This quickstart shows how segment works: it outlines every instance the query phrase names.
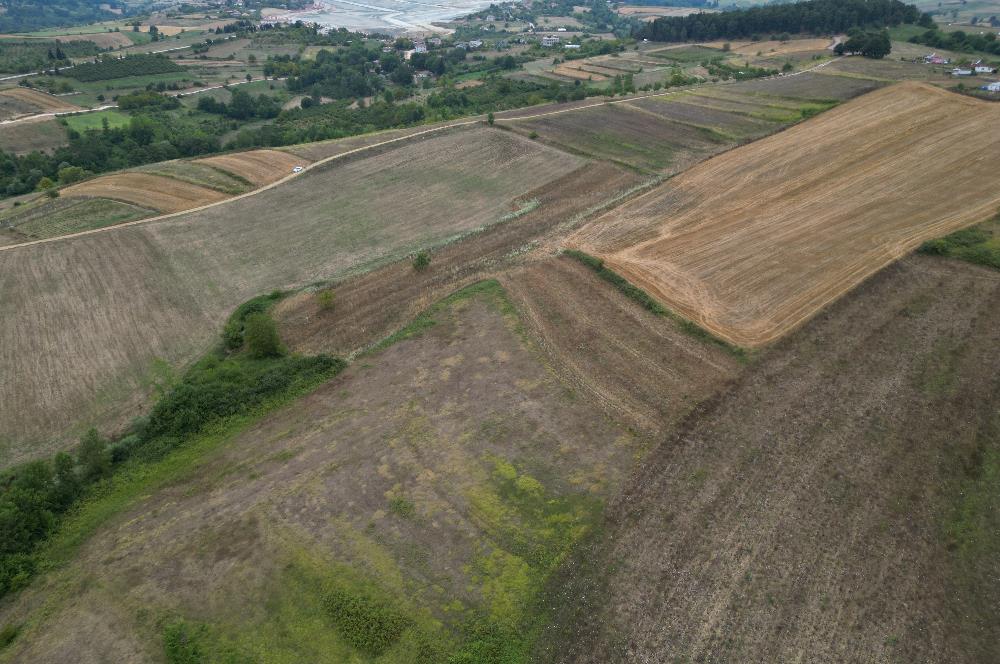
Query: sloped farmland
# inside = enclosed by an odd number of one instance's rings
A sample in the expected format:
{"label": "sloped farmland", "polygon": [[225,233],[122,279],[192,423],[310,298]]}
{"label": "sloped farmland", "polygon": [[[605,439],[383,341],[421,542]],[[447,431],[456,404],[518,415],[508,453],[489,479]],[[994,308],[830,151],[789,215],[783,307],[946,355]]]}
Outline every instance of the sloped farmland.
{"label": "sloped farmland", "polygon": [[783,335],[877,271],[914,249],[922,242],[985,219],[1000,206],[996,175],[1000,170],[1000,134],[994,130],[1000,118],[1000,107],[917,83],[903,83],[862,97],[787,131],[711,159],[585,226],[567,242],[605,259],[606,263],[678,312],[732,343],[755,348]]}
{"label": "sloped farmland", "polygon": [[177,368],[209,348],[225,318],[237,304],[259,293],[357,273],[396,260],[420,248],[443,243],[500,220],[532,197],[531,191],[584,165],[584,161],[504,131],[479,129],[445,135],[367,157],[360,154],[327,163],[259,194],[175,217],[50,242],[0,250],[0,307],[4,312],[0,332],[0,466],[54,451],[89,423],[120,421],[141,411],[157,359]]}

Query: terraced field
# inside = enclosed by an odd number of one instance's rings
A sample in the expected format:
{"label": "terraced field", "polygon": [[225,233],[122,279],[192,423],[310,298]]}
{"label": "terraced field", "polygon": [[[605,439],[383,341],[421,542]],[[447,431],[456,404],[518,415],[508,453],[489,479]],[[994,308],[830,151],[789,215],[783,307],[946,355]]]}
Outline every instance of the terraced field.
{"label": "terraced field", "polygon": [[65,197],[54,200],[42,199],[31,204],[0,213],[0,227],[10,229],[20,241],[50,238],[96,228],[100,228],[130,221],[153,215],[155,211],[147,208],[109,199],[77,197]]}
{"label": "terraced field", "polygon": [[602,257],[606,263],[680,313],[732,343],[754,348],[782,336],[870,275],[927,240],[992,216],[1000,202],[993,175],[1000,169],[1000,134],[989,130],[1000,118],[1000,107],[916,83],[902,83],[859,98],[802,125],[707,161],[584,227],[568,243]]}
{"label": "terraced field", "polygon": [[143,385],[157,357],[177,366],[206,348],[231,308],[259,291],[333,278],[398,259],[423,246],[443,243],[504,217],[532,198],[529,192],[580,167],[584,161],[506,132],[483,129],[449,134],[346,163],[333,162],[255,196],[164,221],[113,229],[98,234],[0,251],[0,304],[10,313],[0,324],[0,360],[6,378],[0,387],[0,457],[8,464],[61,447],[67,428],[76,423],[121,421],[147,400]]}

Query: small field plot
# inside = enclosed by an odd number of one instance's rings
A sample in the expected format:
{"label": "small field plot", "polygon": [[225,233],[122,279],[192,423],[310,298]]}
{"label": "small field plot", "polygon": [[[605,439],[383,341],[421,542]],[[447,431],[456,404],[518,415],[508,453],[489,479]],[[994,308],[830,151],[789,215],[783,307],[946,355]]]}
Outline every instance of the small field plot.
{"label": "small field plot", "polygon": [[686,97],[676,96],[667,97],[651,97],[630,102],[629,106],[661,116],[666,120],[704,129],[722,138],[742,139],[763,136],[775,131],[778,125],[774,123],[733,112],[710,108],[685,102]]}
{"label": "small field plot", "polygon": [[925,84],[903,83],[868,94],[810,121],[708,161],[584,227],[569,242],[604,258],[609,265],[674,309],[730,342],[754,348],[780,337],[875,272],[927,240],[988,218],[1000,203],[995,174],[1000,171],[1000,133],[992,130],[1000,119],[1000,106],[956,95]]}
{"label": "small field plot", "polygon": [[648,113],[624,104],[605,104],[577,111],[518,121],[502,120],[521,134],[536,135],[538,139],[578,154],[609,160],[646,171],[678,170],[707,154],[720,150],[723,139],[712,132],[697,127],[669,121],[653,113]]}
{"label": "small field plot", "polygon": [[138,172],[125,172],[100,177],[68,187],[61,192],[67,196],[81,196],[107,198],[136,205],[152,208],[165,213],[175,212],[189,209],[224,199],[226,195],[219,191],[173,178]]}
{"label": "small field plot", "polygon": [[255,150],[211,157],[197,160],[193,164],[204,165],[227,172],[235,176],[258,186],[272,183],[292,173],[292,169],[297,166],[304,166],[308,163],[300,157],[285,152],[274,150]]}
{"label": "small field plot", "polygon": [[55,200],[43,199],[34,204],[6,211],[0,217],[0,227],[10,228],[20,237],[26,240],[40,239],[108,226],[137,219],[155,214],[154,210],[109,199],[63,197]]}
{"label": "small field plot", "polygon": [[122,127],[129,124],[131,118],[127,114],[114,110],[106,110],[90,113],[82,113],[65,117],[65,121],[69,128],[80,133],[88,130],[97,129],[102,129],[105,121],[106,120],[110,128]]}
{"label": "small field plot", "polygon": [[[64,446],[68,430],[78,423],[119,421],[148,397],[143,386],[157,357],[177,366],[215,343],[221,323],[236,305],[261,292],[347,276],[406,256],[419,248],[442,244],[502,219],[530,199],[531,191],[581,167],[584,161],[505,131],[484,128],[449,134],[369,157],[334,161],[260,194],[178,217],[55,242],[0,251],[0,296],[6,316],[0,318],[0,366],[4,366],[4,380],[0,382],[0,449],[6,444],[5,465]],[[126,189],[138,192],[125,201],[148,206],[167,206],[155,196],[189,188],[212,201],[225,193],[145,173],[114,175],[113,199]],[[92,182],[75,185],[98,195]]]}
{"label": "small field plot", "polygon": [[253,188],[253,183],[240,176],[233,174],[207,163],[193,161],[177,160],[148,165],[136,169],[137,172],[145,173],[172,178],[184,182],[216,190],[231,195],[238,195]]}
{"label": "small field plot", "polygon": [[16,154],[25,154],[35,151],[49,151],[67,144],[68,138],[65,128],[58,122],[50,118],[26,121],[5,125],[0,125],[0,150]]}
{"label": "small field plot", "polygon": [[784,77],[741,82],[739,88],[741,92],[752,95],[775,96],[804,101],[844,101],[876,89],[884,84],[880,81],[827,75],[835,65],[831,64],[819,71]]}
{"label": "small field plot", "polygon": [[61,98],[37,90],[21,87],[0,90],[0,120],[8,120],[38,114],[79,110],[79,108]]}

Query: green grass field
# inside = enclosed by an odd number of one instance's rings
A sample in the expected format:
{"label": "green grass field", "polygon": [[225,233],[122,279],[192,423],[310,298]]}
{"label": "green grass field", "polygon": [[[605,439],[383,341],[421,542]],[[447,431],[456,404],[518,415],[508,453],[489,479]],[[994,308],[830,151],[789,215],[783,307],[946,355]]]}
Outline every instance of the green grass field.
{"label": "green grass field", "polygon": [[69,128],[81,133],[87,130],[96,129],[101,129],[106,118],[108,125],[113,128],[127,125],[130,121],[130,117],[126,114],[112,109],[109,110],[101,111],[76,115],[65,116],[65,120]]}

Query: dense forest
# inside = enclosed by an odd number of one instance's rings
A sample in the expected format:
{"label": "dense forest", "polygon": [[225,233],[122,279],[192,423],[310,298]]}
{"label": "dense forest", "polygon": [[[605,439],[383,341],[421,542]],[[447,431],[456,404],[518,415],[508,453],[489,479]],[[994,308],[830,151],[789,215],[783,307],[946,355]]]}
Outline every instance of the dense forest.
{"label": "dense forest", "polygon": [[828,34],[844,32],[852,28],[879,28],[917,22],[922,18],[919,10],[898,0],[808,0],[803,2],[771,5],[727,12],[694,14],[684,17],[665,17],[657,19],[638,30],[635,36],[656,41],[675,42],[759,37],[777,33],[800,34]]}
{"label": "dense forest", "polygon": [[6,10],[0,17],[0,32],[27,32],[50,27],[76,25],[117,18],[122,16],[101,8],[102,5],[111,9],[127,10],[127,6],[115,0],[7,0],[3,3]]}

